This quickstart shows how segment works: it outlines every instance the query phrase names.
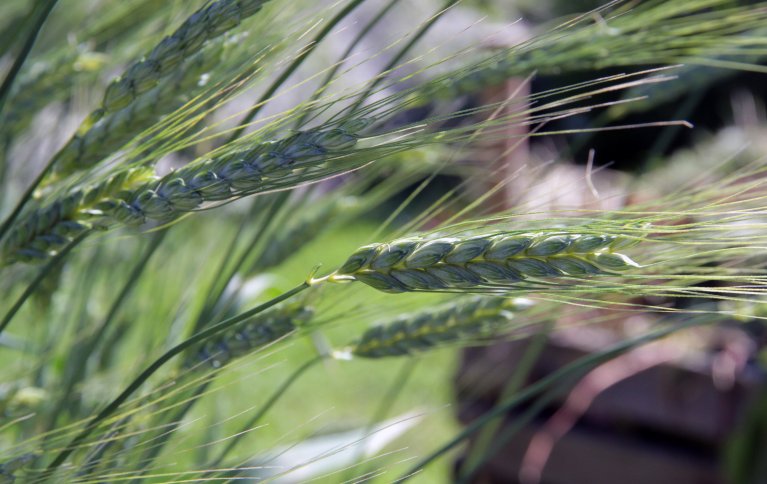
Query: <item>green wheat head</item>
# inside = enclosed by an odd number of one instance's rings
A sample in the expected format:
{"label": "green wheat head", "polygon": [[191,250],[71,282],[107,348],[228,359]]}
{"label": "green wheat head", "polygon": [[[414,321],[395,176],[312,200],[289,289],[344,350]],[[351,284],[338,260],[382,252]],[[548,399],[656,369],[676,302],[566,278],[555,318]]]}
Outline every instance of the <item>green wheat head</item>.
{"label": "green wheat head", "polygon": [[[523,166],[513,173],[494,169],[512,148],[487,163],[464,164],[482,144],[514,146],[532,138],[580,132],[581,136],[631,126],[599,125],[602,121],[626,122],[626,113],[714,82],[713,67],[763,73],[767,5],[715,0],[617,1],[547,26],[520,43],[489,50],[474,46],[445,55],[429,38],[442,19],[465,5],[452,0],[412,25],[394,25],[387,15],[414,7],[399,1],[290,2],[281,0],[14,2],[0,4],[0,59],[6,67],[0,87],[0,267],[0,367],[5,369],[0,387],[0,482],[198,481],[249,478],[257,454],[280,455],[284,436],[300,440],[326,427],[330,407],[370,430],[404,399],[432,409],[451,402],[417,398],[444,393],[455,353],[436,350],[517,338],[541,338],[567,324],[620,325],[628,316],[645,315],[656,326],[564,367],[548,378],[505,396],[484,420],[453,435],[452,423],[418,432],[441,440],[415,443],[412,451],[425,456],[398,483],[424,472],[427,482],[435,460],[519,404],[544,402],[550,389],[567,387],[603,362],[679,330],[741,319],[759,325],[765,318],[767,275],[766,170],[758,146],[732,153],[700,144],[690,160],[678,155],[632,184],[640,195],[621,209],[550,211],[533,198],[522,207],[498,207],[496,196],[518,176],[524,191],[544,188],[550,164]],[[330,482],[396,478],[411,455],[395,454],[343,463],[348,475],[329,473]],[[480,96],[514,78],[521,82],[540,76],[590,76],[590,80],[474,106]],[[47,107],[56,105],[80,124],[39,160],[30,155]],[[333,451],[295,462],[263,479],[280,478],[335,455]],[[405,31],[396,42],[361,51],[376,30]],[[556,128],[558,121],[589,114],[597,121],[580,129]],[[651,119],[640,127],[676,129],[689,126],[684,120]],[[334,45],[355,29],[360,32],[342,56]],[[444,174],[457,183],[428,198]],[[675,75],[701,74],[693,83],[675,86]],[[591,184],[591,165],[575,183]],[[429,362],[426,376],[413,370],[418,361]],[[525,381],[522,366],[506,379]]]}

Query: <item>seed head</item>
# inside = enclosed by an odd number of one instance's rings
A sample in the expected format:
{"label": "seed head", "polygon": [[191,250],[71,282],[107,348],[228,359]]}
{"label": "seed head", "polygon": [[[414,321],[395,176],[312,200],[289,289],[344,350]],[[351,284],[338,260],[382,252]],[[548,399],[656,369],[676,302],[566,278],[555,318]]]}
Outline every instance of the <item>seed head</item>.
{"label": "seed head", "polygon": [[527,280],[602,275],[639,266],[627,256],[612,252],[612,247],[621,239],[610,235],[541,233],[515,234],[497,233],[486,235],[432,239],[418,238],[399,239],[389,243],[364,246],[351,255],[338,271],[329,277],[330,281],[358,280],[374,288],[388,292],[423,291],[436,291],[477,286],[509,286]]}
{"label": "seed head", "polygon": [[529,300],[492,297],[475,296],[462,298],[456,302],[443,305],[414,314],[400,316],[392,321],[376,325],[367,330],[349,349],[352,354],[359,357],[374,358],[408,355],[425,351],[441,345],[469,338],[488,337],[507,326],[516,312],[527,308],[530,304]]}

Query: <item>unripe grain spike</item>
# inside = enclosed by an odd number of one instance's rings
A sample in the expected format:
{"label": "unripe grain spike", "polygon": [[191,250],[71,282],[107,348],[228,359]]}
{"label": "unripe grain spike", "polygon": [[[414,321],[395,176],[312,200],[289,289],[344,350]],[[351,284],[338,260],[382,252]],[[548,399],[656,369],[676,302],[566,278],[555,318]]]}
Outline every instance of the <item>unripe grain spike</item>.
{"label": "unripe grain spike", "polygon": [[521,235],[492,233],[486,235],[430,239],[426,238],[412,238],[396,240],[385,244],[374,244],[363,247],[354,253],[338,271],[326,278],[333,283],[356,279],[381,291],[392,292],[419,291],[443,291],[476,287],[508,287],[539,282],[543,279],[605,275],[639,266],[626,255],[612,252],[612,246],[619,238],[615,236],[586,234],[541,232]]}
{"label": "unripe grain spike", "polygon": [[268,0],[218,0],[193,13],[174,33],[160,41],[147,56],[130,66],[121,77],[114,80],[107,88],[102,103],[102,108],[105,113],[117,111],[130,105],[137,96],[155,87],[163,77],[174,70],[183,60],[198,51],[207,40],[214,38],[239,25],[242,20],[257,13]]}
{"label": "unripe grain spike", "polygon": [[279,306],[257,316],[253,319],[243,323],[201,345],[187,362],[187,368],[203,363],[214,368],[218,368],[237,358],[244,356],[289,335],[310,321],[314,315],[314,308],[304,303],[296,303]]}
{"label": "unripe grain spike", "polygon": [[54,255],[76,238],[91,229],[100,228],[104,210],[126,219],[130,219],[130,207],[118,198],[120,193],[152,178],[151,169],[145,168],[134,168],[116,174],[96,185],[75,190],[46,206],[32,210],[13,227],[0,250],[0,266],[17,262],[41,262]]}
{"label": "unripe grain spike", "polygon": [[350,346],[348,352],[357,357],[374,358],[403,356],[417,354],[450,343],[466,339],[491,336],[506,326],[512,320],[515,312],[526,309],[532,303],[525,299],[512,299],[497,297],[474,296],[468,297],[414,314],[401,316],[389,322],[375,325],[369,329],[354,343]]}
{"label": "unripe grain spike", "polygon": [[[123,198],[123,202],[114,206],[115,212],[106,214],[121,222],[141,224],[148,219],[163,222],[171,221],[186,213],[197,209],[205,202],[221,201],[270,190],[279,179],[292,175],[296,169],[311,168],[326,159],[347,154],[354,144],[346,143],[338,150],[324,143],[330,133],[331,143],[335,143],[335,134],[339,129],[343,129],[346,136],[356,141],[360,137],[359,133],[342,128],[330,128],[326,130],[315,129],[292,134],[282,139],[260,143],[254,147],[237,152],[224,154],[201,162],[188,165],[170,173],[161,179],[152,181],[136,188]],[[306,140],[313,140],[311,149],[306,148]],[[382,256],[381,263],[386,262],[387,258]],[[393,252],[389,257],[396,257]]]}

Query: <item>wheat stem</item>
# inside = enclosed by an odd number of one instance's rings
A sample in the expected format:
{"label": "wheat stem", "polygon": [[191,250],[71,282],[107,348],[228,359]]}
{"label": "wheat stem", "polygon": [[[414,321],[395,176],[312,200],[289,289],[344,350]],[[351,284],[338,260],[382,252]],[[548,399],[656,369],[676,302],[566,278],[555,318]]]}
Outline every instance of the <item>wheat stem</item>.
{"label": "wheat stem", "polygon": [[209,379],[195,388],[192,394],[178,410],[173,416],[168,419],[170,424],[162,427],[161,434],[156,437],[154,445],[146,449],[138,460],[142,468],[131,482],[134,484],[138,484],[145,481],[142,476],[146,474],[150,470],[152,465],[170,440],[174,433],[180,426],[186,414],[190,411],[203,395],[213,381]]}
{"label": "wheat stem", "polygon": [[[386,393],[381,399],[361,435],[369,436],[372,435],[377,425],[384,420],[394,407],[395,403],[402,393],[413,374],[420,360],[415,358],[407,360],[400,368],[395,377],[389,386]],[[355,479],[356,476],[363,476],[372,475],[374,469],[368,468],[361,471],[355,471],[356,463],[362,464],[366,450],[364,445],[358,445],[354,457],[351,461],[355,466],[349,467],[348,472],[342,482],[348,483],[355,482],[366,482],[366,480]]]}
{"label": "wheat stem", "polygon": [[39,285],[46,277],[58,264],[62,263],[68,254],[88,236],[89,232],[87,231],[82,233],[73,240],[67,245],[41,269],[38,274],[28,286],[22,294],[8,311],[0,323],[0,334],[6,329],[18,311],[26,301],[34,292]]}
{"label": "wheat stem", "polygon": [[[514,436],[534,419],[538,415],[551,405],[563,390],[561,385],[557,385],[536,398],[520,415],[514,417],[514,421],[500,432],[490,443],[483,453],[479,455],[477,460],[471,464],[467,462],[461,469],[461,475],[455,484],[469,484],[477,471],[481,469],[483,463],[495,455],[502,449],[504,444],[508,443]],[[578,378],[582,375],[575,375],[574,379]],[[497,418],[502,420],[502,416]]]}
{"label": "wheat stem", "polygon": [[[255,316],[253,320],[242,323],[201,343],[197,351],[192,353],[185,365],[189,370],[200,369],[199,363],[204,363],[215,369],[223,366],[232,360],[265,347],[285,337],[307,322],[314,314],[313,309],[302,303],[296,303],[273,308]],[[164,428],[159,443],[148,450],[142,460],[143,466],[148,466],[158,455],[186,414],[218,374],[214,374],[194,391],[193,395],[171,420],[175,424],[170,428]],[[284,389],[273,395],[251,421],[252,426],[271,406],[303,370],[299,370],[297,374],[282,385]],[[314,364],[314,359],[309,364]],[[230,447],[235,444],[230,442]]]}
{"label": "wheat stem", "polygon": [[[305,324],[313,314],[313,310],[302,303],[274,307],[255,316],[252,320],[241,323],[236,326],[201,343],[184,364],[186,370],[191,371],[202,369],[199,363],[204,363],[215,369],[219,368],[236,358],[265,347],[295,331],[301,324]],[[195,389],[189,398],[184,397],[185,403],[170,420],[173,424],[162,428],[162,433],[157,437],[155,445],[147,449],[140,461],[144,468],[148,468],[159,455],[185,416],[193,407],[219,373],[208,376],[205,381]]]}
{"label": "wheat stem", "polygon": [[227,444],[222,450],[216,458],[206,465],[206,469],[214,469],[221,464],[228,454],[230,454],[248,431],[254,428],[255,426],[272,407],[287,391],[298,378],[311,368],[324,359],[322,354],[306,362],[285,379],[269,398],[232,438],[228,440]]}
{"label": "wheat stem", "polygon": [[102,341],[115,318],[148,265],[150,259],[165,238],[167,231],[163,230],[154,236],[140,258],[136,263],[117,296],[112,303],[104,319],[93,334],[74,346],[75,354],[72,358],[68,359],[68,367],[61,381],[61,386],[64,390],[51,414],[50,421],[54,424],[58,419],[58,415],[72,404],[71,396],[79,387],[86,374],[86,370],[89,359],[93,356],[98,344]]}
{"label": "wheat stem", "polygon": [[[246,258],[251,248],[255,246],[264,235],[266,229],[272,222],[279,200],[270,199],[265,211],[257,198],[253,203],[249,212],[228,245],[220,264],[214,274],[216,274],[208,289],[208,295],[195,323],[195,331],[200,330],[206,322],[212,319],[216,305],[220,303],[228,285],[232,280]],[[246,227],[254,224],[254,222],[261,226],[261,230],[257,230],[238,259],[234,264],[230,264],[231,256],[235,251],[238,242],[243,234]],[[278,199],[283,199],[287,197],[288,193],[279,194]]]}
{"label": "wheat stem", "polygon": [[254,308],[201,331],[173,347],[160,356],[131,382],[126,389],[122,392],[86,424],[85,428],[56,456],[46,469],[46,474],[52,474],[83,442],[98,426],[102,422],[109,417],[137,390],[155,373],[167,362],[187,349],[205,340],[286,300],[308,288],[310,284],[306,282]]}
{"label": "wheat stem", "polygon": [[43,5],[37,5],[39,11],[19,53],[16,57],[3,82],[0,86],[0,114],[2,114],[12,87],[15,80],[27,58],[42,28],[50,13],[59,0],[47,0]]}
{"label": "wheat stem", "polygon": [[50,172],[54,165],[54,160],[51,159],[27,188],[15,205],[13,210],[4,220],[0,228],[0,242],[3,242],[6,235],[22,212],[28,201],[32,199],[37,188]]}
{"label": "wheat stem", "polygon": [[[504,402],[512,398],[523,388],[531,373],[535,364],[541,355],[549,338],[549,333],[551,329],[551,323],[547,321],[542,331],[537,331],[531,338],[511,376],[504,385],[498,401]],[[464,470],[473,469],[481,463],[503,423],[503,419],[498,418],[487,423],[480,432],[468,453],[461,468],[461,478],[466,479],[470,477],[471,473]]]}

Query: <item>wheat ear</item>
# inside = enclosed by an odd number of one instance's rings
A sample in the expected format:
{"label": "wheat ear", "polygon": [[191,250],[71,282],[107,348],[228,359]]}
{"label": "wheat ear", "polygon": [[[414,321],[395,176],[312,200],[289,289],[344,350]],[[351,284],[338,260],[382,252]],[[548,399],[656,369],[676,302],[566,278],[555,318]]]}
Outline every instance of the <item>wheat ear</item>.
{"label": "wheat ear", "polygon": [[112,81],[105,91],[101,106],[90,114],[82,123],[67,146],[72,145],[73,153],[78,153],[84,142],[80,139],[106,115],[127,108],[141,95],[155,88],[161,80],[173,74],[181,63],[197,54],[209,40],[215,39],[227,31],[236,27],[245,19],[257,13],[269,0],[218,0],[203,7],[188,17],[174,33],[164,38],[144,57],[127,68],[123,74]]}
{"label": "wheat ear", "polygon": [[184,105],[190,95],[199,90],[200,76],[214,68],[221,59],[227,44],[223,38],[209,44],[206,48],[188,60],[169,78],[164,80],[156,87],[140,96],[128,107],[103,118],[82,135],[74,137],[57,153],[52,173],[47,182],[65,177],[76,171],[87,169],[113,153],[141,132],[155,125],[162,116]]}
{"label": "wheat ear", "polygon": [[501,329],[506,327],[516,312],[527,308],[530,304],[529,300],[494,297],[475,296],[462,298],[456,302],[443,305],[414,314],[400,316],[391,322],[375,325],[368,330],[347,350],[356,357],[376,358],[408,355],[428,350],[438,346],[466,339],[491,336]]}
{"label": "wheat ear", "polygon": [[359,138],[358,132],[368,125],[370,121],[364,120],[360,122],[350,122],[336,128],[301,131],[280,140],[261,143],[249,149],[219,156],[186,166],[159,179],[137,188],[126,198],[110,205],[102,204],[100,208],[108,215],[122,223],[130,225],[139,225],[149,220],[168,221],[197,208],[204,202],[221,201],[293,185],[285,179],[297,172],[301,172],[301,182],[321,178],[333,171],[323,166],[328,160],[345,154],[356,145]]}
{"label": "wheat ear", "polygon": [[410,291],[438,291],[486,286],[508,286],[529,279],[546,279],[567,276],[594,276],[639,266],[627,256],[613,251],[631,244],[635,240],[608,235],[547,233],[521,234],[496,233],[487,235],[441,238],[406,238],[387,243],[377,243],[362,247],[352,254],[339,270],[327,277],[330,282],[357,280],[381,291],[396,293]]}
{"label": "wheat ear", "polygon": [[119,197],[121,193],[152,177],[152,170],[145,168],[134,168],[117,173],[101,183],[87,188],[74,190],[47,206],[30,211],[19,223],[15,224],[0,249],[0,266],[18,262],[38,262],[43,261],[54,255],[74,239],[94,227],[94,221],[103,217],[103,213],[97,207],[103,204],[111,206],[109,201]]}
{"label": "wheat ear", "polygon": [[204,7],[194,13],[172,34],[164,38],[148,55],[132,65],[119,77],[110,83],[106,90],[102,103],[102,109],[106,112],[112,112],[126,107],[135,100],[137,96],[155,87],[162,78],[172,73],[183,60],[198,52],[206,41],[219,36],[225,32],[238,26],[242,21],[258,12],[268,0],[219,0]]}
{"label": "wheat ear", "polygon": [[251,320],[240,324],[227,332],[219,335],[201,345],[192,358],[188,360],[186,366],[190,367],[202,362],[214,368],[220,367],[231,361],[268,345],[288,335],[309,322],[314,315],[314,308],[302,302],[280,306],[256,316]]}
{"label": "wheat ear", "polygon": [[292,173],[301,172],[301,181],[321,178],[334,171],[324,166],[332,158],[347,154],[356,144],[359,138],[358,132],[370,124],[370,120],[363,119],[348,122],[339,127],[298,132],[283,139],[261,143],[253,148],[224,155],[188,165],[161,178],[153,177],[149,167],[140,167],[120,172],[99,185],[83,190],[75,190],[45,207],[33,210],[14,227],[0,250],[2,264],[42,261],[53,255],[71,240],[97,224],[103,228],[114,224],[139,225],[151,220],[166,222],[198,208],[205,202],[221,201],[293,185],[285,181]]}

